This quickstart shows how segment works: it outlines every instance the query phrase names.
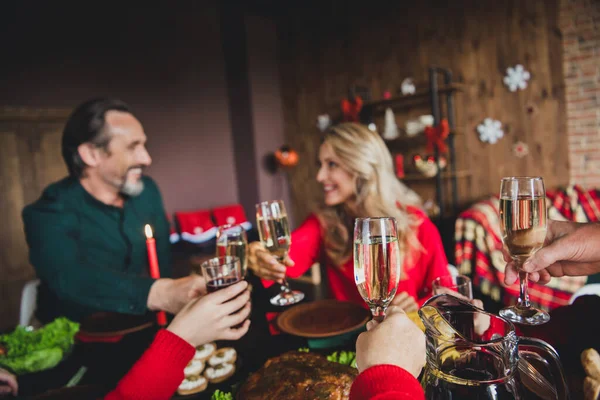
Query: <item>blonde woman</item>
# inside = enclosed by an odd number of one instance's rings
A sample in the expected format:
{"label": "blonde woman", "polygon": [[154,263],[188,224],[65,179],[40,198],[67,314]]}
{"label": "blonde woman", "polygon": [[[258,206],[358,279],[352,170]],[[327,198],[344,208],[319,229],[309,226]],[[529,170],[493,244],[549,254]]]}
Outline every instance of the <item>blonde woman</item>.
{"label": "blonde woman", "polygon": [[353,274],[352,240],[354,219],[358,217],[377,216],[388,216],[396,218],[404,259],[401,278],[395,299],[391,302],[407,311],[415,311],[431,294],[431,282],[437,277],[449,274],[447,261],[439,233],[434,225],[421,210],[419,197],[398,180],[394,172],[392,158],[380,135],[357,123],[344,123],[333,127],[326,133],[319,150],[319,169],[316,179],[324,188],[324,204],[322,208],[309,216],[292,234],[292,245],[287,259],[281,264],[258,242],[250,243],[249,266],[257,276],[265,280],[281,280],[286,275],[293,278],[304,274],[314,262],[321,261],[323,252],[326,260],[328,281],[330,292],[335,299],[354,302],[366,306],[355,285]]}

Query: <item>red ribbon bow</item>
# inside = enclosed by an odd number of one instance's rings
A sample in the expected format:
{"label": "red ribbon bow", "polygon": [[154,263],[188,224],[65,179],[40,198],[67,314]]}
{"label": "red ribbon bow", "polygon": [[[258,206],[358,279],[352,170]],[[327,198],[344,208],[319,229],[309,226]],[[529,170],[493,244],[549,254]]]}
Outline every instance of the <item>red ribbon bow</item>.
{"label": "red ribbon bow", "polygon": [[436,147],[440,153],[444,153],[448,151],[447,145],[445,141],[449,135],[450,131],[447,119],[442,119],[437,127],[429,126],[425,128],[424,132],[427,137],[427,148],[428,152],[433,152]]}
{"label": "red ribbon bow", "polygon": [[351,122],[359,122],[359,114],[362,108],[363,102],[359,96],[355,96],[353,101],[346,99],[342,99],[341,106],[344,117],[344,121]]}

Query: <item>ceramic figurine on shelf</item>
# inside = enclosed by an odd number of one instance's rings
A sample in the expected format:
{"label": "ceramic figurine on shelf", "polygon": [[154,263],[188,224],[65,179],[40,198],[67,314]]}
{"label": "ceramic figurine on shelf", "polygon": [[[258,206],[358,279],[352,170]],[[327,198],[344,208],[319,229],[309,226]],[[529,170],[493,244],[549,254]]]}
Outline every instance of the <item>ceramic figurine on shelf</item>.
{"label": "ceramic figurine on shelf", "polygon": [[413,78],[407,78],[402,81],[401,86],[401,91],[403,95],[411,95],[415,93],[416,89]]}
{"label": "ceramic figurine on shelf", "polygon": [[384,140],[393,140],[399,137],[398,127],[395,120],[395,116],[391,108],[387,108],[385,114],[385,126],[383,136],[382,134]]}
{"label": "ceramic figurine on shelf", "polygon": [[415,166],[420,173],[426,177],[432,177],[436,175],[438,171],[438,167],[432,157],[425,160],[419,155],[414,155],[414,162]]}

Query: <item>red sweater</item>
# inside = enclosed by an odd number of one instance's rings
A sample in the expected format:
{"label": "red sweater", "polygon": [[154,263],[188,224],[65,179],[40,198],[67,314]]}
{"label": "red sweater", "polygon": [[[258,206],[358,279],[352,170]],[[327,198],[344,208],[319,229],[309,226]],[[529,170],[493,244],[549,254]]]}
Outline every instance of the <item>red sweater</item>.
{"label": "red sweater", "polygon": [[[418,217],[421,222],[417,229],[417,239],[421,243],[423,250],[413,250],[410,266],[406,263],[401,266],[401,278],[398,286],[397,293],[406,292],[418,301],[420,306],[432,295],[431,283],[437,277],[449,274],[447,260],[439,232],[435,226],[422,211],[411,206],[408,211]],[[289,255],[296,265],[287,269],[287,275],[293,278],[301,276],[318,260],[323,246],[323,231],[316,216],[312,213],[292,234],[292,244]],[[333,298],[344,301],[350,301],[367,307],[356,287],[354,279],[354,266],[352,257],[340,268],[328,262],[327,267],[327,273],[330,290]],[[273,281],[265,282],[266,287]]]}
{"label": "red sweater", "polygon": [[[167,400],[171,398],[184,378],[183,370],[195,353],[195,348],[170,331],[161,330],[157,334],[152,344],[126,375],[120,381],[115,389],[106,396],[104,400]],[[399,367],[390,365],[379,365],[367,369],[357,377],[352,386],[350,398],[354,400],[423,399],[424,395],[418,381],[407,372]]]}

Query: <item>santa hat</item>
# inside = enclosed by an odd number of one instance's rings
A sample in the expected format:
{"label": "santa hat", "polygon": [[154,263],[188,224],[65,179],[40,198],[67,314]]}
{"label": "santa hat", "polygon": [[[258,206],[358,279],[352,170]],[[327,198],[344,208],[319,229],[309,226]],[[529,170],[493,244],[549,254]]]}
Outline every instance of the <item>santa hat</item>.
{"label": "santa hat", "polygon": [[175,217],[180,230],[182,239],[194,243],[202,243],[211,240],[216,236],[217,228],[212,220],[210,210],[197,210],[199,211],[183,212],[175,212]]}
{"label": "santa hat", "polygon": [[228,224],[232,225],[237,224],[241,225],[246,231],[252,228],[252,224],[248,221],[244,210],[240,204],[235,204],[231,205],[219,207],[212,210],[214,216],[216,221],[217,225],[224,225]]}

